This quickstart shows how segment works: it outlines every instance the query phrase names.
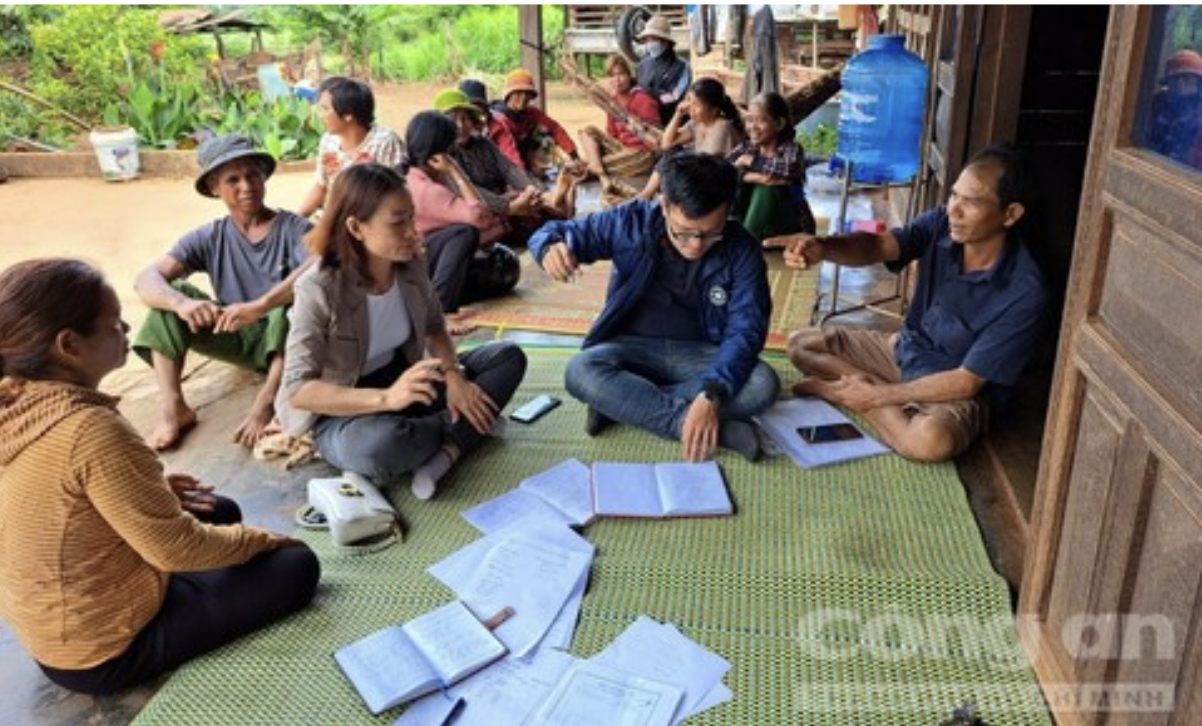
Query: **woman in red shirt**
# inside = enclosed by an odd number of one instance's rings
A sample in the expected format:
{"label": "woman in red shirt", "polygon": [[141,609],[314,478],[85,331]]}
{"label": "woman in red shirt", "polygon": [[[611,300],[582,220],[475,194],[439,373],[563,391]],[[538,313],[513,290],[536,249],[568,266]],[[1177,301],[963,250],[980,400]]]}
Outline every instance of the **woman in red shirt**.
{"label": "woman in red shirt", "polygon": [[494,104],[488,131],[490,137],[505,155],[516,164],[541,179],[545,170],[538,157],[552,145],[556,145],[574,161],[573,168],[579,159],[577,148],[570,136],[561,125],[537,107],[530,104],[539,96],[532,75],[524,69],[517,69],[507,74],[501,102]]}
{"label": "woman in red shirt", "polygon": [[[603,193],[609,197],[631,198],[639,191],[624,183],[614,181],[613,177],[632,177],[647,174],[653,169],[657,157],[655,151],[632,129],[624,121],[608,114],[605,133],[590,125],[580,133],[581,150],[590,172],[600,179]],[[650,126],[659,126],[659,102],[645,90],[634,85],[632,69],[626,59],[618,55],[612,55],[606,60],[605,71],[608,78],[611,99],[635,118]]]}

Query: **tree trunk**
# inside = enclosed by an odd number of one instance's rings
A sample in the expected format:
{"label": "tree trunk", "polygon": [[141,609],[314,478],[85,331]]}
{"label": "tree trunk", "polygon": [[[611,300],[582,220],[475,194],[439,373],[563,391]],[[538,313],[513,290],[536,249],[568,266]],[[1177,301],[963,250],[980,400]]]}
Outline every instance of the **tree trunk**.
{"label": "tree trunk", "polygon": [[841,90],[841,74],[839,70],[827,72],[816,78],[804,86],[785,95],[792,121],[797,125]]}

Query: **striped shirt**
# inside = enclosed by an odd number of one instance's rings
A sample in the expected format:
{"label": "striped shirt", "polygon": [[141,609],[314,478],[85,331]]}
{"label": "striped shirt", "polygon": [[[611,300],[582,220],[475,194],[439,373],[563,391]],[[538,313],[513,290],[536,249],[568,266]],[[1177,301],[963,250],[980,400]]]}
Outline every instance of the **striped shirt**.
{"label": "striped shirt", "polygon": [[204,524],[181,508],[179,500],[167,484],[158,457],[116,409],[116,399],[93,390],[60,383],[29,383],[15,402],[0,406],[0,571],[0,613],[36,661],[55,668],[77,670],[93,667],[121,654],[161,608],[170,572],[200,571],[242,564],[260,552],[277,548],[282,539],[265,531],[239,525],[217,527]]}

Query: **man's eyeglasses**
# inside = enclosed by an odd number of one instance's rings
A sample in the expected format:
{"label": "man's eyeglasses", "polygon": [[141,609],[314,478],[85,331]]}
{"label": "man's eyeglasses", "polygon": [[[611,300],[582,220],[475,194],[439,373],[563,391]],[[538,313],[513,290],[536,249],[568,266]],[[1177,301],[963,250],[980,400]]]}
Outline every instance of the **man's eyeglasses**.
{"label": "man's eyeglasses", "polygon": [[689,231],[683,231],[674,229],[672,225],[665,220],[665,226],[670,236],[679,243],[684,243],[695,242],[703,244],[713,244],[724,238],[724,231],[711,232]]}

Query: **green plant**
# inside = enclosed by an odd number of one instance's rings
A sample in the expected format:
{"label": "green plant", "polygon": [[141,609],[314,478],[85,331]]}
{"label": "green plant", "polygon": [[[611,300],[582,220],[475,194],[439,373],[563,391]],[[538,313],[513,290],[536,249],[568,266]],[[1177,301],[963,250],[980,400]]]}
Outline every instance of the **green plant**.
{"label": "green plant", "polygon": [[272,17],[293,36],[310,38],[316,35],[327,49],[342,53],[345,71],[349,75],[369,77],[372,53],[396,41],[399,36],[403,41],[406,34],[403,24],[410,14],[402,12],[403,6],[371,5],[298,5],[263,13],[263,17]]}
{"label": "green plant", "polygon": [[270,104],[264,102],[260,93],[252,92],[229,92],[218,98],[216,104],[206,109],[204,123],[216,134],[240,133],[248,137],[256,147],[271,153],[276,159],[285,161],[311,158],[315,155],[323,132],[310,104],[294,97],[280,97]]}
{"label": "green plant", "polygon": [[185,38],[169,34],[156,24],[156,12],[142,8],[115,6],[73,6],[63,6],[53,19],[30,24],[30,34],[33,43],[28,80],[29,88],[40,96],[87,120],[99,119],[108,105],[132,93],[139,79],[146,79],[159,72],[174,83],[198,85],[203,81],[203,64],[208,46],[205,41],[193,37]]}
{"label": "green plant", "polygon": [[201,116],[198,106],[199,93],[194,85],[180,84],[157,89],[144,82],[137,84],[125,103],[108,105],[104,114],[104,124],[113,126],[127,124],[135,129],[142,145],[158,148],[173,148],[179,141],[195,132],[201,125]]}
{"label": "green plant", "polygon": [[0,58],[19,58],[28,56],[33,51],[33,42],[29,29],[30,25],[49,21],[58,13],[54,6],[23,5],[2,5],[0,9]]}
{"label": "green plant", "polygon": [[[380,76],[396,80],[434,81],[458,78],[468,75],[490,74],[501,75],[518,66],[521,61],[521,48],[517,7],[511,6],[474,6],[450,8],[437,13],[416,6],[401,13],[407,19],[399,25],[408,30],[399,42],[385,46],[379,65],[375,70]],[[544,46],[549,49],[561,47],[564,33],[562,6],[544,6]],[[558,77],[560,71],[549,56],[545,67],[550,77]]]}
{"label": "green plant", "polygon": [[835,128],[825,124],[818,124],[813,131],[809,132],[799,130],[795,137],[798,143],[804,148],[806,155],[812,158],[830,158],[835,155],[837,147],[837,132]]}
{"label": "green plant", "polygon": [[44,108],[30,103],[14,95],[0,92],[0,149],[12,138],[16,137],[36,141],[59,148],[70,148],[78,129],[65,121],[57,114]]}

